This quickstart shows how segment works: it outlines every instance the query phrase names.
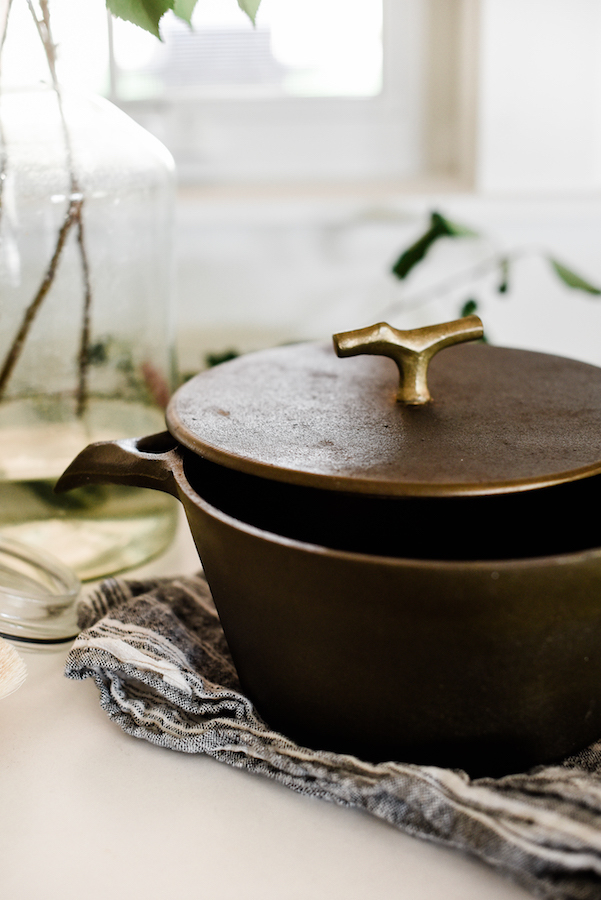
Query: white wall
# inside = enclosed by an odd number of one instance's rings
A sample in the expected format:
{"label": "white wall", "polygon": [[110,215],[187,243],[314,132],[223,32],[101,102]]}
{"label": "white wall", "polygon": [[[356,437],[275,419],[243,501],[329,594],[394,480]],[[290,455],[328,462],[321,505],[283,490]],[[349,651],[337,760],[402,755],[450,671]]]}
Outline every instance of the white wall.
{"label": "white wall", "polygon": [[[601,0],[482,0],[476,190],[471,194],[401,194],[373,189],[343,196],[235,194],[221,199],[205,194],[184,196],[178,210],[178,287],[182,367],[189,370],[201,367],[206,351],[253,349],[280,341],[325,337],[333,332],[378,321],[385,312],[392,324],[407,328],[455,316],[466,296],[478,298],[489,336],[496,343],[561,353],[601,364],[601,299],[569,290],[553,274],[543,256],[549,252],[601,287]],[[437,209],[481,231],[489,240],[442,243],[425,266],[401,286],[388,272],[395,257],[423,230],[430,209]],[[508,300],[498,297],[493,277],[452,290],[440,299],[418,307],[397,306],[404,293],[406,299],[476,263],[497,249],[533,251],[516,264]]]}
{"label": "white wall", "polygon": [[[443,195],[370,201],[322,202],[270,202],[257,210],[241,205],[182,204],[179,209],[178,294],[180,301],[180,348],[183,367],[189,370],[201,367],[205,353],[234,347],[240,350],[255,349],[278,342],[326,337],[333,332],[357,327],[386,318],[397,327],[412,327],[456,317],[465,298],[476,297],[492,342],[560,353],[601,364],[601,299],[569,289],[559,281],[544,258],[549,253],[601,287],[601,198],[521,198]],[[402,285],[388,271],[399,252],[424,230],[429,211],[434,208],[480,231],[486,239],[442,242],[425,264]],[[496,274],[473,282],[467,279],[435,300],[414,307],[410,299],[442,280],[457,276],[497,251],[529,251],[513,268],[510,293],[504,298],[496,292]]]}
{"label": "white wall", "polygon": [[597,0],[481,0],[480,92],[477,187],[482,192],[521,191],[531,193],[541,191],[561,192],[598,190],[601,186],[601,3]]}

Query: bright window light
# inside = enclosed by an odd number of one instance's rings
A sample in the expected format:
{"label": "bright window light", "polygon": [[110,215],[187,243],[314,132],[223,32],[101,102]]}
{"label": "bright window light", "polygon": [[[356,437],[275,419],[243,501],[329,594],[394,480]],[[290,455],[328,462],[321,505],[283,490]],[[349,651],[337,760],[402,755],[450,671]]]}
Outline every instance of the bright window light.
{"label": "bright window light", "polygon": [[[60,81],[63,86],[96,93],[107,93],[109,83],[107,14],[103,2],[91,3],[80,0],[61,0],[50,4],[51,26],[58,53],[58,72]],[[15,87],[50,81],[49,71],[41,41],[27,3],[22,0],[15,0],[11,6],[6,39],[2,52],[2,87]]]}
{"label": "bright window light", "polygon": [[122,20],[113,21],[113,45],[117,76],[116,94],[123,99],[142,99],[182,93],[207,97],[214,96],[374,96],[380,92],[382,79],[382,0],[287,0],[262,0],[255,29],[233,1],[203,0],[196,6],[192,29],[169,13],[161,22],[163,43]]}

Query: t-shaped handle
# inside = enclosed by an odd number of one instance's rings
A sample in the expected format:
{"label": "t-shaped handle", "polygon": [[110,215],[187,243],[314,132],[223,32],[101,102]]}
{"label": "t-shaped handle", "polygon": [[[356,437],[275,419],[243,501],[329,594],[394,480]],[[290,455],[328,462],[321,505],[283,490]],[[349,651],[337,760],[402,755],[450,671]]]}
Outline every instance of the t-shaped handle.
{"label": "t-shaped handle", "polygon": [[437,352],[450,345],[483,338],[483,326],[479,316],[471,315],[454,321],[407,331],[401,331],[385,323],[379,323],[362,329],[333,335],[334,346],[338,357],[345,357],[363,354],[388,356],[397,364],[400,375],[400,383],[397,395],[398,402],[410,405],[426,404],[431,398],[427,384],[427,372],[430,361]]}

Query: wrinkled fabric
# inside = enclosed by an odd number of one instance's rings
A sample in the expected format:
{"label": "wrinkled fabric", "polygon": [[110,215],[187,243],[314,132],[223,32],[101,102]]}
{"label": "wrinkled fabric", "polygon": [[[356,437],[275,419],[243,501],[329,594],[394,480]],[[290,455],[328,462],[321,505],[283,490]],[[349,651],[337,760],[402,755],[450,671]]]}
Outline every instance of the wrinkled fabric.
{"label": "wrinkled fabric", "polygon": [[242,692],[204,575],[188,578],[140,581],[106,580],[96,592],[79,603],[79,625],[83,630],[68,655],[65,674],[72,679],[93,678],[100,692],[100,703],[110,718],[129,734],[180,752],[207,754],[228,764],[270,777],[298,792],[369,812],[411,835],[435,841],[476,856],[539,897],[557,900],[601,900],[601,740],[563,763],[497,779],[470,779],[464,772],[392,761],[374,765],[351,756],[307,749],[270,730]]}

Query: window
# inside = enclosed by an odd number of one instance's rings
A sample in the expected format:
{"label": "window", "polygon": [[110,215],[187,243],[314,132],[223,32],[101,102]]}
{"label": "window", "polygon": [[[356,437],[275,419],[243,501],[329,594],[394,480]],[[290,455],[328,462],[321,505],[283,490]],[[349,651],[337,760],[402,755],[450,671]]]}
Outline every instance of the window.
{"label": "window", "polygon": [[294,96],[370,96],[380,93],[382,77],[382,0],[303,0],[262,0],[255,29],[234,2],[226,3],[221,0],[202,0],[195,8],[191,28],[173,15],[165,16],[160,27],[164,43],[119,18],[112,21],[113,75],[113,94],[120,99],[145,99],[167,97],[176,102],[183,94],[198,99],[234,99]]}
{"label": "window", "polygon": [[[126,69],[127,60],[120,43],[126,29],[114,23],[115,99],[133,116],[162,139],[175,155],[181,180],[207,184],[264,183],[299,183],[400,182],[422,177],[426,165],[442,173],[465,178],[469,123],[461,121],[466,105],[466,58],[471,59],[469,44],[475,37],[464,25],[473,15],[474,0],[316,0],[302,4],[289,0],[263,0],[254,32],[232,4],[229,37],[224,25],[199,23],[198,35],[185,34],[185,27],[171,20],[165,48],[152,45],[153,58],[135,73]],[[168,49],[171,37],[217,55],[222,47],[220,67],[198,73],[205,83],[183,84],[177,65],[168,66],[177,54],[175,40]],[[255,80],[235,77],[245,44],[248,68],[255,66]],[[442,84],[447,101],[436,106]],[[231,55],[227,68],[226,47]],[[133,86],[137,77],[137,98]]]}
{"label": "window", "polygon": [[[231,4],[235,22],[200,26],[196,35],[185,34],[185,27],[170,21],[165,48],[153,48],[153,57],[135,74],[124,69],[125,55],[120,49],[121,23],[115,23],[116,99],[131,114],[162,139],[174,153],[182,180],[205,183],[340,181],[411,177],[417,170],[421,153],[422,46],[425,4],[420,0],[326,0],[303,4],[279,0],[264,0],[258,14],[256,32]],[[177,41],[214,58],[213,66],[197,61],[197,83],[184,83],[177,61]],[[138,78],[138,98],[132,97],[133,78]]]}
{"label": "window", "polygon": [[[169,13],[163,20],[163,43],[128,23],[115,19],[109,29],[103,2],[82,4],[80,0],[62,0],[51,4],[54,35],[60,49],[61,82],[104,93],[168,145],[177,162],[180,181],[204,184],[361,183],[413,181],[430,171],[466,179],[471,142],[467,85],[472,77],[470,41],[476,43],[464,23],[472,21],[476,0],[302,0],[262,0],[255,30],[233,0],[202,0],[197,6],[193,31]],[[30,77],[36,58],[41,79],[48,75],[26,4],[14,3],[9,28],[23,32],[23,44],[11,39],[12,59],[3,60],[3,76]]]}
{"label": "window", "polygon": [[[103,1],[95,2],[80,0],[50,0],[51,25],[55,42],[58,46],[59,77],[63,85],[97,93],[106,93],[109,85],[108,74],[108,44],[107,17]],[[2,50],[2,88],[31,85],[38,81],[49,82],[48,67],[28,4],[22,0],[15,0],[11,4],[7,28],[7,38]]]}

